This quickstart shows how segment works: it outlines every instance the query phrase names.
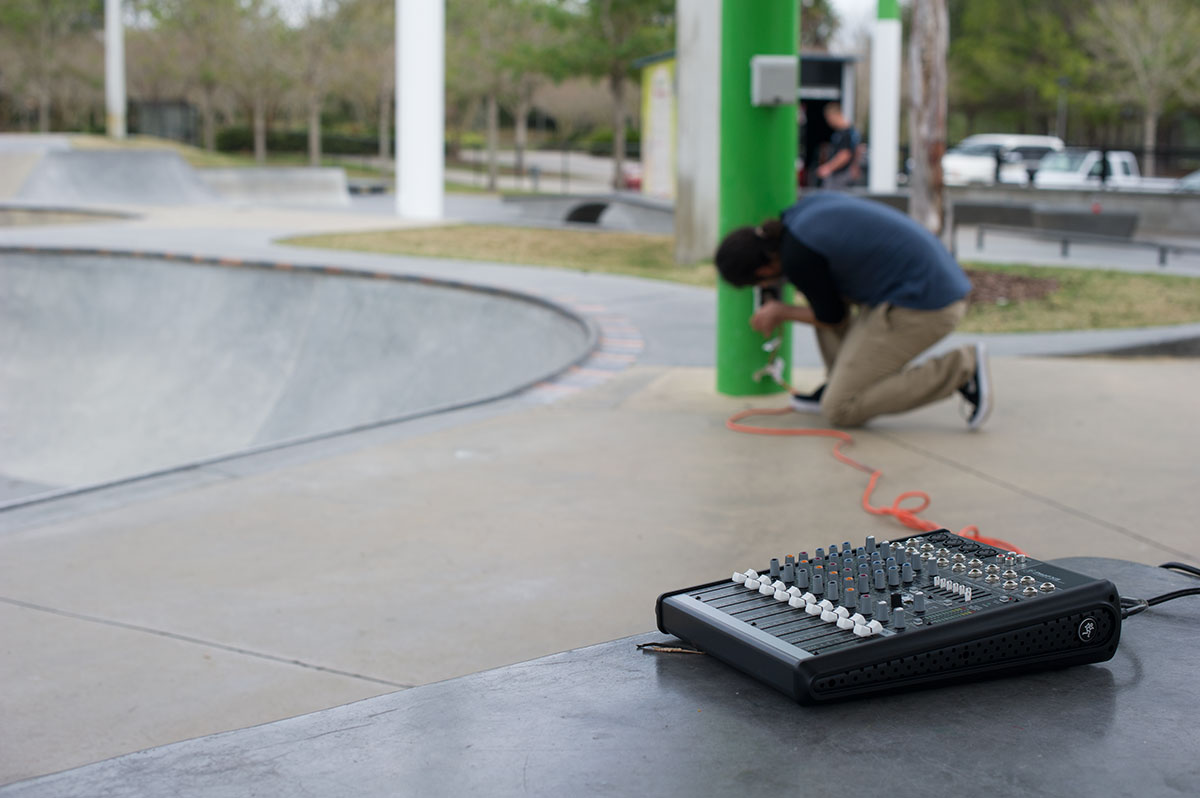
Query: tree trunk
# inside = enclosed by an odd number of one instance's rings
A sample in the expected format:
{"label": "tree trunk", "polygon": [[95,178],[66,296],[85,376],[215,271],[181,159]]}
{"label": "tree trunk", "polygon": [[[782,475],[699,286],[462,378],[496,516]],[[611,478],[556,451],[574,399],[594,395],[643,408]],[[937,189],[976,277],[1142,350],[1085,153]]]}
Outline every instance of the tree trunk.
{"label": "tree trunk", "polygon": [[945,149],[947,106],[946,57],[948,45],[948,19],[946,0],[914,0],[912,8],[912,28],[909,47],[910,104],[910,146],[914,164],[910,184],[909,215],[936,235],[942,232],[944,219],[941,159]]}
{"label": "tree trunk", "polygon": [[525,172],[524,163],[528,129],[527,119],[531,105],[531,100],[526,91],[522,88],[515,109],[515,131],[514,135],[515,157],[515,168],[517,176],[523,176]]}
{"label": "tree trunk", "polygon": [[314,93],[309,97],[308,110],[308,150],[310,166],[315,167],[320,166],[321,154],[321,139],[320,98]]}
{"label": "tree trunk", "polygon": [[50,132],[51,124],[51,103],[49,91],[42,87],[38,92],[38,129],[40,133],[45,134]]}
{"label": "tree trunk", "polygon": [[499,120],[499,105],[497,96],[494,91],[487,95],[486,104],[487,150],[487,191],[497,191],[498,166],[497,159]]}
{"label": "tree trunk", "polygon": [[1156,175],[1156,155],[1157,133],[1159,114],[1157,109],[1148,106],[1143,117],[1143,158],[1142,171],[1145,176],[1152,177]]}
{"label": "tree trunk", "polygon": [[621,190],[624,184],[623,180],[626,136],[625,131],[625,117],[624,100],[625,86],[623,73],[614,70],[610,77],[610,88],[614,105],[613,114],[613,161],[614,167],[612,185],[614,190]]}
{"label": "tree trunk", "polygon": [[381,161],[387,161],[391,156],[390,144],[391,140],[391,105],[392,91],[385,86],[381,91],[379,101],[378,136],[378,155]]}
{"label": "tree trunk", "polygon": [[253,104],[252,114],[253,124],[254,155],[256,163],[265,164],[267,152],[266,145],[266,120],[265,105],[261,97],[256,97]]}
{"label": "tree trunk", "polygon": [[201,115],[202,139],[203,147],[208,151],[213,153],[216,149],[216,129],[214,104],[211,91],[205,89],[201,96]]}

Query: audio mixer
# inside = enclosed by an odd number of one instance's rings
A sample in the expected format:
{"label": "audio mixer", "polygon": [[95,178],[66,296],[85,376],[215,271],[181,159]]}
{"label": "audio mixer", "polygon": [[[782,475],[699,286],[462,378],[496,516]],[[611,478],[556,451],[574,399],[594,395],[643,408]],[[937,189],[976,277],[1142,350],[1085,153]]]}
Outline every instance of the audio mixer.
{"label": "audio mixer", "polygon": [[771,560],[767,569],[738,571],[725,580],[665,593],[656,602],[658,627],[805,704],[1109,660],[1115,652],[1120,638],[1121,610],[1117,589],[1109,583],[1010,551],[1003,551],[944,529],[880,543],[870,536],[857,548],[848,542]]}

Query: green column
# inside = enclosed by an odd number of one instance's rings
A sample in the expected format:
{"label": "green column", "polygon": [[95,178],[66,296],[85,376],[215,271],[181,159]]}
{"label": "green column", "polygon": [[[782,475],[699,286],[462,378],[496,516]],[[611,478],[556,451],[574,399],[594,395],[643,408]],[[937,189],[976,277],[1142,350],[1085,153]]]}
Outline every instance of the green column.
{"label": "green column", "polygon": [[[797,152],[796,106],[755,107],[751,105],[751,56],[769,54],[796,54],[798,16],[796,0],[726,0],[722,3],[720,143],[718,233],[721,238],[736,227],[755,225],[778,214],[796,200],[795,160]],[[717,326],[717,391],[736,396],[775,393],[782,389],[770,379],[755,382],[751,376],[769,360],[762,348],[765,339],[747,326],[754,309],[754,289],[737,289],[719,280]],[[790,378],[791,334],[785,325],[782,353],[788,362],[784,374]]]}

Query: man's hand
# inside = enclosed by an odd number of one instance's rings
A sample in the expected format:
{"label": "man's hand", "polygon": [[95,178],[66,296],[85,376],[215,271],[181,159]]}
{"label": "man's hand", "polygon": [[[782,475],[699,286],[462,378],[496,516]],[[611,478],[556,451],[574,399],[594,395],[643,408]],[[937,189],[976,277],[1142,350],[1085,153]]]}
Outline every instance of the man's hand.
{"label": "man's hand", "polygon": [[789,319],[789,306],[777,300],[772,300],[763,304],[752,316],[750,320],[750,326],[756,331],[766,337],[776,328]]}

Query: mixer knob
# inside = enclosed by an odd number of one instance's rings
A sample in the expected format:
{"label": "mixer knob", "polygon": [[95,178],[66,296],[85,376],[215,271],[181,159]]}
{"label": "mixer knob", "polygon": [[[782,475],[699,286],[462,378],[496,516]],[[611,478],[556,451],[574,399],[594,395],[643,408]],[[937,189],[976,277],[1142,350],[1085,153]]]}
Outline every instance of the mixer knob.
{"label": "mixer knob", "polygon": [[947,548],[943,547],[936,550],[936,554],[938,558],[948,558],[951,553]]}
{"label": "mixer knob", "polygon": [[964,573],[967,569],[965,564],[961,562],[955,562],[952,567],[952,572],[957,573]]}
{"label": "mixer knob", "polygon": [[820,616],[822,621],[829,623],[835,623],[839,620],[840,616],[831,610],[824,610]]}
{"label": "mixer knob", "polygon": [[793,595],[788,601],[789,606],[800,609],[807,607],[807,604],[801,595]]}
{"label": "mixer knob", "polygon": [[994,584],[1000,581],[1001,577],[997,574],[993,573],[989,573],[985,578],[985,582],[989,584]]}
{"label": "mixer knob", "polygon": [[873,605],[871,597],[869,594],[862,593],[859,597],[858,609],[859,613],[870,618],[873,612]]}
{"label": "mixer knob", "polygon": [[867,593],[871,589],[870,578],[867,573],[861,573],[858,575],[857,586],[857,590],[860,594]]}
{"label": "mixer knob", "polygon": [[814,575],[810,589],[817,596],[821,596],[824,592],[824,578],[818,573]]}
{"label": "mixer knob", "polygon": [[826,595],[828,599],[835,602],[839,600],[840,596],[840,586],[839,581],[836,576],[832,576],[827,580],[826,587]]}
{"label": "mixer knob", "polygon": [[1002,586],[1004,590],[1014,590],[1018,587],[1018,583],[1013,580],[1006,580]]}
{"label": "mixer knob", "polygon": [[950,567],[950,559],[943,557],[939,557],[936,561],[938,568],[942,569]]}
{"label": "mixer knob", "polygon": [[890,611],[890,607],[887,601],[877,601],[875,604],[875,608],[874,612],[875,622],[886,622],[889,617]]}
{"label": "mixer knob", "polygon": [[1032,585],[1030,585],[1023,588],[1022,593],[1026,596],[1030,596],[1037,595],[1038,591],[1037,588]]}
{"label": "mixer knob", "polygon": [[920,545],[920,552],[932,552],[935,550],[935,546],[931,543],[925,542]]}
{"label": "mixer knob", "polygon": [[969,567],[974,568],[982,568],[983,564],[982,560],[978,559],[977,557],[973,557],[968,563]]}
{"label": "mixer knob", "polygon": [[808,615],[819,616],[825,611],[818,602],[812,602],[807,605],[805,610]]}
{"label": "mixer knob", "polygon": [[1057,587],[1052,583],[1047,581],[1042,583],[1038,588],[1043,592],[1052,592]]}
{"label": "mixer knob", "polygon": [[865,539],[865,548],[868,553],[876,550],[877,548],[876,540],[874,536],[867,536]]}
{"label": "mixer knob", "polygon": [[924,613],[926,610],[926,597],[925,592],[917,591],[913,593],[913,610],[918,613]]}
{"label": "mixer knob", "polygon": [[887,583],[889,587],[898,587],[900,584],[900,576],[899,571],[894,564],[887,569]]}
{"label": "mixer knob", "polygon": [[1002,575],[1004,578],[1010,580],[1015,579],[1019,576],[1016,571],[1010,568],[1004,571]]}
{"label": "mixer knob", "polygon": [[1016,564],[1025,564],[1027,560],[1027,555],[1023,554],[1016,554]]}
{"label": "mixer knob", "polygon": [[910,546],[905,549],[905,553],[910,561],[915,558],[919,556],[920,550],[914,546]]}
{"label": "mixer knob", "polygon": [[780,563],[777,557],[770,560],[770,574],[773,580],[779,578],[781,574]]}
{"label": "mixer knob", "polygon": [[791,561],[784,564],[781,577],[784,581],[790,583],[795,581],[795,565]]}
{"label": "mixer knob", "polygon": [[999,565],[993,564],[988,564],[985,569],[988,574],[999,574],[1001,569]]}
{"label": "mixer knob", "polygon": [[904,563],[901,570],[901,579],[903,583],[908,584],[912,582],[914,578],[914,570],[911,563]]}
{"label": "mixer knob", "polygon": [[857,624],[850,617],[842,617],[837,620],[836,624],[840,629],[847,630],[853,630]]}
{"label": "mixer knob", "polygon": [[732,576],[732,581],[738,584],[742,584],[744,585],[749,577],[749,572],[744,572],[740,573],[735,571]]}
{"label": "mixer knob", "polygon": [[770,582],[769,578],[764,578],[760,584],[758,592],[763,595],[773,595],[775,591],[774,587]]}
{"label": "mixer knob", "polygon": [[883,624],[878,620],[872,620],[866,626],[875,633],[880,632],[883,628]]}
{"label": "mixer knob", "polygon": [[886,573],[881,569],[876,569],[873,575],[873,582],[875,590],[884,590],[886,587]]}
{"label": "mixer knob", "polygon": [[967,575],[970,578],[977,579],[983,577],[983,571],[978,568],[972,568]]}
{"label": "mixer knob", "polygon": [[951,560],[956,563],[964,563],[966,560],[966,556],[961,552],[956,552],[951,556]]}
{"label": "mixer knob", "polygon": [[875,635],[875,630],[868,625],[856,625],[853,631],[856,636],[863,637],[869,637]]}
{"label": "mixer knob", "polygon": [[907,627],[906,614],[904,608],[899,607],[893,610],[892,619],[893,630],[902,631]]}
{"label": "mixer knob", "polygon": [[1020,578],[1019,582],[1023,586],[1033,585],[1036,581],[1034,577],[1027,575]]}
{"label": "mixer knob", "polygon": [[795,582],[797,586],[802,589],[808,589],[810,582],[809,571],[805,568],[800,568],[797,573]]}

